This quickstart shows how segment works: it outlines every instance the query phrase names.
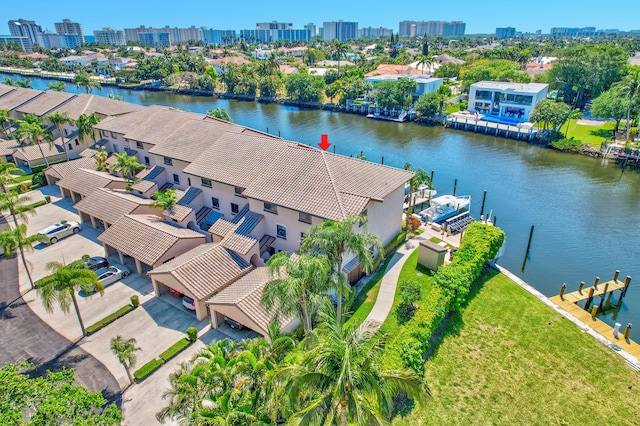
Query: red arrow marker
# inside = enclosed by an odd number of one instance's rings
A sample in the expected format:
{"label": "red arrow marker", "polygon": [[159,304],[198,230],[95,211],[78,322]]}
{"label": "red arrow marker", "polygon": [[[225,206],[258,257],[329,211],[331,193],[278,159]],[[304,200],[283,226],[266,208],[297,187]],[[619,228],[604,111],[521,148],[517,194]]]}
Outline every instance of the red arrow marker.
{"label": "red arrow marker", "polygon": [[319,143],[318,144],[323,151],[326,151],[332,144],[328,142],[328,135],[326,134],[322,134],[321,137],[321,142]]}

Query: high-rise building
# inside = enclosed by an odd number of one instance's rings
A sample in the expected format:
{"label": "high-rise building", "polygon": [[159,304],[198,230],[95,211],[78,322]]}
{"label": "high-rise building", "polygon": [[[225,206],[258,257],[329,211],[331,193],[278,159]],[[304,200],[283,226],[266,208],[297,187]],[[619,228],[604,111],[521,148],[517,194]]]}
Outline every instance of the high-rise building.
{"label": "high-rise building", "polygon": [[259,30],[289,30],[293,29],[293,24],[291,23],[280,23],[276,21],[275,21],[270,22],[256,23],[256,29]]}
{"label": "high-rise building", "polygon": [[8,21],[9,30],[11,35],[17,37],[28,37],[32,45],[36,45],[44,46],[43,30],[41,26],[32,21],[21,19],[16,20],[12,20]]}
{"label": "high-rise building", "polygon": [[505,28],[496,28],[495,33],[495,38],[500,38],[498,39],[507,38],[511,38],[515,37],[516,29],[511,27],[507,27]]}
{"label": "high-rise building", "polygon": [[187,28],[180,28],[174,27],[169,30],[170,34],[171,44],[184,43],[192,40],[195,41],[202,41],[203,39],[202,28],[197,28],[194,26]]}
{"label": "high-rise building", "polygon": [[466,26],[465,22],[457,21],[450,22],[448,21],[401,21],[399,24],[399,35],[409,37],[431,35],[462,36],[465,34]]}
{"label": "high-rise building", "polygon": [[573,28],[559,27],[551,28],[550,34],[553,36],[593,36],[597,35],[595,27]]}
{"label": "high-rise building", "polygon": [[43,33],[44,43],[44,47],[48,49],[62,49],[60,48],[74,49],[82,44],[83,42],[78,34],[60,34],[48,32]]}
{"label": "high-rise building", "polygon": [[72,21],[64,18],[62,22],[58,22],[53,25],[55,25],[56,33],[60,35],[77,35],[80,41],[79,45],[80,44],[84,43],[84,38],[81,24]]}
{"label": "high-rise building", "polygon": [[235,30],[220,30],[202,28],[204,44],[232,44],[236,42],[237,35]]}
{"label": "high-rise building", "polygon": [[170,32],[166,31],[155,31],[151,32],[147,31],[148,32],[138,32],[138,42],[145,45],[158,46],[171,46]]}
{"label": "high-rise building", "polygon": [[347,22],[340,20],[339,21],[323,22],[323,39],[326,41],[330,41],[334,39],[338,39],[340,41],[345,41],[358,38],[358,22]]}
{"label": "high-rise building", "polygon": [[254,30],[240,30],[240,37],[249,42],[270,43],[280,40],[295,41],[309,41],[311,38],[309,30],[303,29],[256,29]]}
{"label": "high-rise building", "polygon": [[124,32],[120,30],[115,30],[108,27],[103,27],[102,30],[95,30],[93,31],[96,43],[119,46],[122,45],[126,45],[126,42]]}
{"label": "high-rise building", "polygon": [[32,53],[32,43],[29,37],[9,35],[0,35],[0,44],[7,44],[11,43],[20,46],[21,49],[27,53]]}
{"label": "high-rise building", "polygon": [[366,37],[370,38],[389,37],[393,36],[393,30],[388,28],[379,27],[375,28],[370,26],[368,27],[362,28],[358,30],[358,38]]}
{"label": "high-rise building", "polygon": [[317,34],[317,29],[315,24],[310,22],[311,23],[306,24],[304,27],[305,30],[309,30],[310,32],[310,37],[315,37]]}

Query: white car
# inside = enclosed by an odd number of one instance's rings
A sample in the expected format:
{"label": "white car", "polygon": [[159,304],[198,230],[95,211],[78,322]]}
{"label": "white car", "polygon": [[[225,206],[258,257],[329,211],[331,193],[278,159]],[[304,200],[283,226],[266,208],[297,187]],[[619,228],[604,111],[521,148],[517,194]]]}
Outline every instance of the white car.
{"label": "white car", "polygon": [[129,275],[131,270],[125,266],[111,262],[109,267],[98,269],[96,272],[98,279],[102,284],[105,287],[112,284]]}
{"label": "white car", "polygon": [[63,223],[57,223],[41,230],[38,233],[46,236],[49,240],[51,244],[55,244],[59,240],[73,234],[77,234],[81,229],[81,225],[76,222],[67,222]]}

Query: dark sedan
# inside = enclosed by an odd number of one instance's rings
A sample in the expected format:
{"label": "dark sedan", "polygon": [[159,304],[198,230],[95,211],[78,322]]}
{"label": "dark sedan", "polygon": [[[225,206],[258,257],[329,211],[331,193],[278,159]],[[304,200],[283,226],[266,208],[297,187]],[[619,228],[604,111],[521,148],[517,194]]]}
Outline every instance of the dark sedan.
{"label": "dark sedan", "polygon": [[89,269],[93,270],[97,270],[103,268],[109,267],[109,263],[107,259],[103,257],[96,256],[89,258],[83,259]]}

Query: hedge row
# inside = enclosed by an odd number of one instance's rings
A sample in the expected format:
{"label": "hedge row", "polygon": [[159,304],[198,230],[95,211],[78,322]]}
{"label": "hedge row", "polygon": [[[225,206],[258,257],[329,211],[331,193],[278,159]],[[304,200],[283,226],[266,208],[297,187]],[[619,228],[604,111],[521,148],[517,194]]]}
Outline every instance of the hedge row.
{"label": "hedge row", "polygon": [[460,248],[456,252],[451,264],[438,270],[434,277],[436,288],[431,294],[432,306],[421,306],[415,313],[412,319],[406,322],[393,342],[404,367],[412,369],[420,375],[424,375],[424,363],[423,356],[427,349],[429,341],[433,333],[443,319],[447,312],[459,310],[469,293],[472,284],[477,279],[486,263],[495,257],[504,240],[504,233],[498,228],[484,224],[473,222],[465,232]]}
{"label": "hedge row", "polygon": [[171,359],[187,348],[192,342],[186,338],[181,339],[159,355],[159,358],[165,362],[169,361]]}
{"label": "hedge row", "polygon": [[99,321],[94,324],[87,327],[86,330],[89,335],[94,333],[105,327],[128,313],[135,309],[131,304],[128,304],[123,307]]}
{"label": "hedge row", "polygon": [[192,342],[186,338],[182,338],[166,350],[159,355],[159,358],[155,358],[148,362],[139,369],[134,372],[133,375],[138,382],[142,381],[171,359],[186,349]]}

